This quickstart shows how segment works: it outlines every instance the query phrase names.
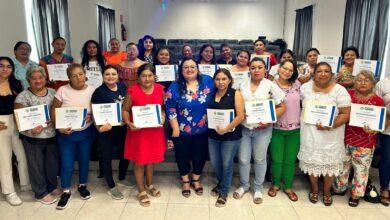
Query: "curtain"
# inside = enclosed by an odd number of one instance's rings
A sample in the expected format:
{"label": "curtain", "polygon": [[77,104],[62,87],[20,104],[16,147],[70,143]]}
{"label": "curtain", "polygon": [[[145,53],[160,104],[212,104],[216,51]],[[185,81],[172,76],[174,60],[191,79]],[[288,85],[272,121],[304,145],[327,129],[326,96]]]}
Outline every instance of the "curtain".
{"label": "curtain", "polygon": [[361,59],[384,60],[384,56],[388,31],[389,0],[347,0],[345,13],[343,37],[342,47],[345,48],[349,46],[353,46],[358,47]]}
{"label": "curtain", "polygon": [[297,60],[302,61],[306,60],[305,59],[305,55],[306,51],[312,47],[312,23],[313,9],[313,5],[311,5],[304,8],[296,10],[295,28],[294,41],[293,50],[296,54]]}
{"label": "curtain", "polygon": [[98,20],[99,42],[101,46],[104,51],[107,51],[108,45],[108,43],[110,39],[115,37],[116,36],[115,25],[115,10],[109,9],[103,7],[98,5]]}
{"label": "curtain", "polygon": [[66,39],[67,43],[66,46],[65,53],[71,54],[70,45],[69,21],[68,18],[68,4],[67,0],[33,0],[32,9],[32,20],[38,55],[40,58],[51,53],[51,43],[53,39],[60,36]]}

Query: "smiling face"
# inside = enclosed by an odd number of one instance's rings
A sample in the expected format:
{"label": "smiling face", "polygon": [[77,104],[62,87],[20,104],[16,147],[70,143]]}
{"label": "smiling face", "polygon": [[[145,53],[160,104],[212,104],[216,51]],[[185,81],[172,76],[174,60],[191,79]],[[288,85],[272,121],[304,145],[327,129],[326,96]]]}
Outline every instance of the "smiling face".
{"label": "smiling face", "polygon": [[282,62],[288,60],[292,61],[293,59],[292,55],[288,52],[285,52],[282,56],[280,60]]}
{"label": "smiling face", "polygon": [[31,52],[31,49],[29,45],[24,43],[22,44],[14,51],[16,59],[19,60],[20,60],[24,61],[29,60]]}
{"label": "smiling face", "polygon": [[355,81],[354,86],[355,90],[361,94],[368,94],[372,92],[374,88],[375,82],[374,84],[373,78],[368,77],[363,74],[359,74],[355,77]]}
{"label": "smiling face", "polygon": [[203,50],[201,54],[202,60],[206,63],[210,63],[212,60],[214,53],[214,52],[213,48],[212,48],[208,46],[209,47],[207,47]]}
{"label": "smiling face", "polygon": [[242,51],[242,52],[239,53],[237,57],[237,64],[242,67],[247,66],[248,66],[249,61],[249,57],[247,53]]}
{"label": "smiling face", "polygon": [[265,44],[261,41],[257,41],[254,46],[255,53],[259,55],[263,54],[264,53],[266,48],[265,49]]}
{"label": "smiling face", "polygon": [[169,64],[170,57],[169,52],[167,49],[163,49],[159,50],[159,51],[157,55],[157,59],[161,65],[165,65]]}
{"label": "smiling face", "polygon": [[226,46],[222,48],[221,52],[221,56],[224,60],[228,60],[230,59],[232,55],[231,54],[231,48],[227,46]]}
{"label": "smiling face", "polygon": [[113,39],[109,42],[110,50],[112,53],[116,53],[119,52],[120,48],[120,43],[117,39]]}
{"label": "smiling face", "polygon": [[3,79],[8,79],[10,75],[11,75],[13,70],[12,67],[11,63],[7,60],[6,59],[2,59],[1,61],[0,59],[0,78]]}
{"label": "smiling face", "polygon": [[343,59],[345,64],[351,66],[353,66],[354,62],[357,57],[357,54],[352,50],[348,50],[344,55]]}
{"label": "smiling face", "polygon": [[197,76],[198,76],[198,72],[197,65],[193,60],[187,60],[183,63],[182,68],[183,68],[182,71],[183,76],[186,81],[195,80],[196,80]]}
{"label": "smiling face", "polygon": [[288,80],[292,77],[294,70],[294,65],[290,62],[286,62],[281,66],[279,68],[279,78],[283,79],[284,80]]}
{"label": "smiling face", "polygon": [[332,80],[332,73],[331,68],[327,65],[319,65],[314,73],[314,82],[319,85],[323,87],[324,87],[329,84]]}
{"label": "smiling face", "polygon": [[138,80],[140,85],[145,88],[151,88],[153,85],[155,81],[155,77],[156,77],[154,73],[147,69],[143,70],[140,75]]}
{"label": "smiling face", "polygon": [[44,75],[41,72],[37,71],[33,73],[32,73],[29,78],[28,81],[31,89],[35,90],[39,90],[44,88],[46,84],[46,79]]}
{"label": "smiling face", "polygon": [[214,82],[215,86],[218,90],[222,90],[222,91],[227,89],[228,87],[232,82],[229,78],[224,72],[220,71],[220,73],[219,71],[215,77]]}
{"label": "smiling face", "polygon": [[251,79],[257,81],[259,81],[263,79],[265,75],[266,71],[265,64],[263,62],[259,61],[254,61],[252,62],[251,62],[249,70],[250,70]]}
{"label": "smiling face", "polygon": [[149,39],[145,39],[143,43],[144,47],[146,51],[151,51],[153,48],[153,42],[152,40],[148,38]]}
{"label": "smiling face", "polygon": [[90,42],[87,46],[87,52],[90,58],[91,57],[96,57],[97,53],[98,49],[97,51],[97,46],[94,42]]}
{"label": "smiling face", "polygon": [[64,52],[66,44],[65,40],[64,40],[60,38],[56,39],[52,44],[53,48],[54,48],[54,52],[58,54],[62,54]]}
{"label": "smiling face", "polygon": [[113,85],[117,83],[119,79],[119,76],[117,70],[113,68],[108,68],[110,69],[106,69],[103,74],[103,82],[107,85]]}
{"label": "smiling face", "polygon": [[86,75],[83,69],[78,67],[73,69],[69,77],[69,82],[71,86],[75,89],[80,89],[84,88],[86,80]]}
{"label": "smiling face", "polygon": [[193,56],[192,50],[190,46],[186,45],[188,46],[184,46],[182,50],[183,59],[184,58],[192,58]]}

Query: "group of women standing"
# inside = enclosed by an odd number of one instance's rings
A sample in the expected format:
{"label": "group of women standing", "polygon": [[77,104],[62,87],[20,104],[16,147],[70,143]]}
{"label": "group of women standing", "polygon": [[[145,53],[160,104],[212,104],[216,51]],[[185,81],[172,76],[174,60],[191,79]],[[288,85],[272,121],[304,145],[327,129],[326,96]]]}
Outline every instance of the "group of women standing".
{"label": "group of women standing", "polygon": [[[53,53],[41,59],[38,65],[28,59],[31,48],[27,42],[19,42],[14,46],[15,58],[0,57],[0,140],[1,149],[0,178],[3,193],[11,205],[20,205],[22,202],[15,192],[12,176],[12,151],[17,157],[21,189],[34,191],[36,199],[45,204],[52,204],[58,200],[57,209],[65,209],[70,202],[74,161],[78,161],[79,177],[77,188],[82,199],[88,199],[92,196],[87,187],[90,155],[95,139],[101,153],[100,168],[108,187],[108,195],[115,199],[124,199],[116,184],[126,185],[125,178],[129,160],[134,162],[134,174],[138,189],[138,201],[143,206],[150,206],[149,196],[158,197],[162,194],[153,184],[154,163],[163,162],[167,147],[174,147],[176,160],[181,178],[183,197],[190,197],[192,187],[198,196],[204,194],[201,180],[202,172],[208,155],[217,179],[217,185],[211,189],[211,195],[218,197],[215,206],[225,207],[231,185],[233,173],[233,159],[237,154],[240,179],[240,184],[233,193],[234,199],[241,199],[252,187],[254,203],[259,204],[263,201],[263,184],[267,168],[267,153],[268,147],[271,155],[272,185],[268,190],[268,196],[275,197],[281,188],[291,201],[297,201],[298,197],[293,190],[293,180],[295,172],[295,162],[298,157],[300,170],[309,175],[311,187],[307,197],[315,204],[319,199],[319,178],[323,177],[323,204],[332,205],[332,195],[344,195],[348,187],[348,178],[352,167],[354,171],[349,206],[357,206],[364,193],[378,133],[368,127],[360,128],[348,125],[351,103],[390,107],[389,77],[376,84],[371,71],[362,71],[352,78],[353,61],[359,56],[357,48],[349,47],[343,53],[344,64],[337,76],[328,63],[317,63],[318,49],[312,48],[306,52],[307,64],[298,68],[292,50],[282,51],[278,65],[276,57],[265,49],[265,40],[255,40],[254,47],[255,55],[268,55],[273,68],[268,72],[267,62],[257,56],[251,59],[251,54],[245,50],[239,51],[236,57],[232,57],[229,45],[221,45],[222,56],[217,63],[233,64],[230,70],[221,68],[211,77],[198,71],[198,64],[216,64],[214,46],[207,44],[201,48],[198,59],[194,60],[191,46],[183,45],[183,57],[178,68],[178,79],[173,82],[156,83],[155,65],[172,65],[170,51],[164,47],[157,49],[153,38],[147,35],[142,39],[141,44],[129,43],[125,52],[120,51],[120,42],[115,38],[110,40],[110,51],[102,52],[98,43],[92,40],[86,42],[83,47],[81,64],[75,63],[72,57],[63,53],[67,41],[60,37],[53,41]],[[50,108],[51,120],[44,126],[18,133],[13,117],[14,109],[45,104]],[[246,118],[245,103],[253,101],[271,99],[275,102],[276,123],[249,123]],[[332,128],[320,124],[313,125],[304,122],[303,113],[309,104],[314,102],[336,105],[336,115]],[[81,129],[55,129],[56,107],[82,107],[88,109],[84,125]],[[108,124],[96,126],[92,117],[91,104],[121,103],[123,121],[119,127]],[[133,124],[132,107],[158,104],[163,108],[161,126],[153,128],[138,128]],[[380,167],[381,201],[383,205],[389,206],[390,159],[389,128],[381,136],[383,151]],[[207,109],[225,109],[234,111],[234,119],[225,128],[209,129],[207,123]],[[68,81],[50,81],[46,65],[69,63],[67,70]],[[119,182],[114,181],[111,163],[117,147],[120,153]],[[101,85],[95,88],[87,83],[87,71],[101,71]],[[248,77],[241,83],[234,83],[236,72],[248,72]],[[254,163],[254,185],[250,185],[251,159]],[[58,188],[57,174],[62,182]]]}

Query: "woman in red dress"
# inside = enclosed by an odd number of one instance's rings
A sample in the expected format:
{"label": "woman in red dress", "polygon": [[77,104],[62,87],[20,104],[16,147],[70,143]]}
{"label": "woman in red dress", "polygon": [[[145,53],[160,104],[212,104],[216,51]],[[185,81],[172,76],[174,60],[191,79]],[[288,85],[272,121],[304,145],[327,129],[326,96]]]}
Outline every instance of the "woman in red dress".
{"label": "woman in red dress", "polygon": [[[147,193],[153,197],[157,197],[161,196],[161,192],[155,188],[152,184],[154,163],[158,163],[164,161],[164,154],[166,150],[166,145],[163,127],[162,126],[165,120],[165,115],[164,111],[161,111],[162,118],[160,127],[146,128],[138,128],[134,125],[131,112],[132,106],[144,106],[150,104],[156,104],[163,105],[164,88],[162,85],[155,83],[155,69],[152,64],[147,63],[140,66],[137,73],[138,75],[138,82],[128,89],[122,112],[124,121],[129,127],[126,137],[124,157],[129,160],[134,162],[134,173],[139,193],[137,197],[142,206],[150,206],[150,202]],[[146,186],[144,182],[144,175],[146,169]]]}

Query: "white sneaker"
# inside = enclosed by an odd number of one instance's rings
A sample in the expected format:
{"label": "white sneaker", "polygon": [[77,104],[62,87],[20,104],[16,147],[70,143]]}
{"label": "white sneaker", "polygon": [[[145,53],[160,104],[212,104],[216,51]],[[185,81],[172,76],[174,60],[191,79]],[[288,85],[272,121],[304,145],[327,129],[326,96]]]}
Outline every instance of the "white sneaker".
{"label": "white sneaker", "polygon": [[6,199],[9,204],[13,206],[17,206],[22,204],[22,201],[15,192],[13,193],[11,193],[6,195]]}
{"label": "white sneaker", "polygon": [[21,188],[21,192],[27,192],[32,191],[32,188],[30,184],[28,185],[24,185],[19,188]]}
{"label": "white sneaker", "polygon": [[255,191],[254,194],[253,202],[256,204],[261,204],[263,200],[263,196],[261,191]]}

